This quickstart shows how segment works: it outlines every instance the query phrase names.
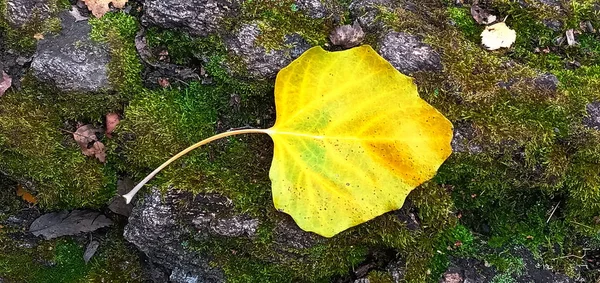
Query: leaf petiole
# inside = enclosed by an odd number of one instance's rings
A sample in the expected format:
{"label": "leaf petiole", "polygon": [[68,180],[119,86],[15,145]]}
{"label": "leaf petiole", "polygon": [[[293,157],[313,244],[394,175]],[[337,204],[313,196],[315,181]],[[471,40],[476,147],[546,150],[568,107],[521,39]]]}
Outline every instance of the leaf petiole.
{"label": "leaf petiole", "polygon": [[136,193],[150,180],[158,173],[168,165],[182,156],[195,149],[201,146],[216,140],[226,137],[236,135],[254,133],[268,134],[271,131],[267,129],[240,129],[221,133],[208,138],[188,147],[175,155],[158,167],[133,188],[130,192],[122,196],[125,198],[127,204],[131,202]]}

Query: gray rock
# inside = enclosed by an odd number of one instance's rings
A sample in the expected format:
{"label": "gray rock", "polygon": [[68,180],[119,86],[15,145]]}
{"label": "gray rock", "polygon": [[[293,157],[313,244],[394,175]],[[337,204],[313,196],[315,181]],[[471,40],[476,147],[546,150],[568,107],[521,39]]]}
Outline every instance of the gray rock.
{"label": "gray rock", "polygon": [[[495,267],[487,266],[484,262],[474,259],[453,258],[449,267],[442,277],[439,282],[444,283],[467,282],[479,283],[490,282],[494,282],[501,273]],[[520,274],[513,277],[514,282],[522,282],[567,283],[576,281],[563,274],[557,273],[542,268],[543,264],[535,261],[532,254],[524,248],[516,248],[512,253],[523,260],[524,266]]]}
{"label": "gray rock", "polygon": [[584,118],[583,123],[586,127],[598,130],[600,130],[600,102],[594,102],[587,105],[586,104],[587,117]]}
{"label": "gray rock", "polygon": [[[172,272],[169,278],[170,282],[192,283],[195,283],[199,282],[199,281],[199,277],[197,275],[190,273],[191,272],[179,268],[175,268]],[[200,282],[204,282],[205,281],[201,281]]]}
{"label": "gray rock", "polygon": [[102,214],[94,211],[84,210],[75,210],[71,212],[65,211],[45,214],[36,219],[30,226],[29,231],[36,236],[42,236],[47,240],[64,236],[95,231],[95,230],[112,225],[112,221]]}
{"label": "gray rock", "polygon": [[200,1],[178,0],[147,0],[144,4],[144,13],[141,21],[147,24],[153,24],[164,28],[173,29],[180,29],[194,35],[204,36],[217,31],[220,27],[223,20],[234,17],[239,12],[240,0],[206,0]]}
{"label": "gray rock", "polygon": [[193,218],[193,211],[177,210],[177,203],[182,199],[190,199],[190,195],[183,196],[173,192],[168,193],[163,198],[158,190],[153,190],[151,194],[147,195],[140,204],[134,208],[124,232],[125,239],[137,246],[140,250],[146,254],[153,263],[163,266],[171,271],[170,279],[174,282],[196,282],[189,279],[194,278],[200,282],[225,282],[223,271],[210,265],[211,258],[207,255],[203,255],[185,248],[182,244],[191,237],[187,228],[180,226],[184,220],[178,219],[182,216],[186,219]]}
{"label": "gray rock", "polygon": [[[177,282],[224,282],[223,271],[211,266],[211,254],[201,254],[186,248],[184,243],[188,240],[193,239],[195,243],[214,243],[214,239],[234,239],[248,243],[259,240],[256,236],[260,221],[236,211],[231,200],[217,194],[201,194],[194,196],[190,193],[181,193],[171,189],[163,196],[155,190],[144,198],[134,209],[124,233],[125,238],[136,246],[147,255],[152,264],[158,265],[168,269],[170,280]],[[305,253],[304,249],[311,247],[324,240],[315,234],[302,231],[289,216],[282,214],[282,219],[277,222],[273,234],[273,242],[270,247],[278,254],[277,258],[270,259],[274,262],[285,260],[304,260]]]}
{"label": "gray rock", "polygon": [[406,264],[404,260],[400,259],[399,259],[388,264],[386,269],[389,274],[390,274],[394,283],[398,283],[405,282],[406,270]]}
{"label": "gray rock", "polygon": [[12,26],[17,28],[21,27],[30,22],[35,21],[40,21],[50,18],[50,13],[49,0],[8,0],[6,3],[6,19],[8,23]]}
{"label": "gray rock", "polygon": [[305,51],[311,47],[299,34],[287,35],[280,49],[269,50],[257,44],[256,40],[259,36],[261,32],[257,24],[244,24],[233,37],[225,39],[226,46],[229,52],[240,59],[245,63],[249,76],[256,79],[267,79],[274,78],[279,70],[288,65],[291,61],[299,56]]}
{"label": "gray rock", "polygon": [[317,234],[307,233],[299,229],[290,217],[285,217],[286,221],[283,221],[277,224],[274,233],[274,246],[280,249],[285,250],[290,248],[299,249],[306,249],[312,247],[320,242],[322,239],[315,235]]}
{"label": "gray rock", "polygon": [[560,8],[561,6],[561,1],[559,0],[539,0],[539,2],[545,5],[550,6],[556,8]]}
{"label": "gray rock", "polygon": [[548,91],[553,92],[557,91],[560,82],[556,76],[552,74],[548,73],[539,76],[534,79],[533,82],[536,88],[543,91]]}
{"label": "gray rock", "polygon": [[379,21],[378,16],[381,12],[386,10],[391,11],[399,4],[395,1],[391,0],[353,0],[349,6],[350,14],[352,18],[357,20],[361,24],[362,28],[369,32],[373,32],[383,27],[381,22]]}
{"label": "gray rock", "polygon": [[404,74],[410,75],[413,73],[421,71],[442,71],[441,59],[438,53],[431,47],[423,42],[416,36],[401,32],[389,32],[382,37],[379,41],[378,48],[380,55],[390,62],[395,68]]}
{"label": "gray rock", "polygon": [[198,195],[193,199],[193,203],[186,208],[186,218],[190,218],[194,228],[201,234],[205,236],[246,237],[251,238],[255,236],[257,229],[259,225],[259,221],[242,214],[234,214],[232,201],[219,195]]}
{"label": "gray rock", "polygon": [[95,92],[104,89],[110,89],[108,77],[108,64],[110,60],[109,50],[106,44],[95,42],[91,40],[90,35],[91,28],[87,21],[75,22],[75,19],[67,12],[61,14],[63,28],[60,34],[56,36],[48,36],[39,42],[31,66],[34,76],[40,80],[55,84],[58,88],[64,91],[74,91]]}
{"label": "gray rock", "polygon": [[554,19],[546,19],[542,20],[542,22],[545,26],[556,32],[561,31],[563,26],[563,24],[561,21]]}
{"label": "gray rock", "polygon": [[315,19],[323,19],[333,17],[339,17],[339,11],[341,10],[337,5],[336,1],[326,0],[296,0],[295,3],[300,11],[301,11],[308,16]]}
{"label": "gray rock", "polygon": [[451,144],[453,152],[461,153],[465,153],[478,154],[483,152],[482,146],[478,144],[473,141],[476,136],[475,128],[469,123],[465,122],[459,122],[454,124],[454,129],[453,138]]}
{"label": "gray rock", "polygon": [[362,29],[358,21],[355,21],[353,25],[346,25],[340,26],[334,29],[329,36],[330,41],[335,45],[344,47],[345,48],[351,48],[360,45],[364,38],[365,34]]}

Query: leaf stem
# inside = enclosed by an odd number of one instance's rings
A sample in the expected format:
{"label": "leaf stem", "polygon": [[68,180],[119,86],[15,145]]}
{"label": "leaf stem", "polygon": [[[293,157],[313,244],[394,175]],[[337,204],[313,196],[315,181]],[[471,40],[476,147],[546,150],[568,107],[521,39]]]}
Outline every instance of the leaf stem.
{"label": "leaf stem", "polygon": [[268,134],[270,130],[264,129],[240,129],[242,130],[237,130],[225,132],[218,134],[203,140],[183,150],[172,157],[157,168],[147,176],[139,183],[128,193],[122,196],[126,199],[127,204],[131,202],[136,193],[151,179],[158,173],[168,165],[182,156],[195,149],[201,146],[216,140],[226,137],[236,135],[254,133]]}

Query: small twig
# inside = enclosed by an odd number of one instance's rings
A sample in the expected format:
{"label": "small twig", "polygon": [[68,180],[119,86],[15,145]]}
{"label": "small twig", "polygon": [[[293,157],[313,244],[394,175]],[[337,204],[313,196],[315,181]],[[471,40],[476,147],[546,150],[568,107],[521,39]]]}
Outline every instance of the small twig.
{"label": "small twig", "polygon": [[552,261],[562,259],[569,258],[574,258],[572,257],[577,258],[583,260],[585,258],[586,254],[586,250],[584,248],[583,251],[584,252],[582,256],[572,255],[572,254],[551,259],[552,260],[554,260]]}
{"label": "small twig", "polygon": [[571,220],[570,222],[584,227],[590,229],[591,229],[593,228],[589,226],[584,224],[579,223],[575,221],[573,221]]}
{"label": "small twig", "polygon": [[551,218],[557,209],[561,202],[560,200],[553,209],[551,213],[546,222],[546,224],[548,224]]}

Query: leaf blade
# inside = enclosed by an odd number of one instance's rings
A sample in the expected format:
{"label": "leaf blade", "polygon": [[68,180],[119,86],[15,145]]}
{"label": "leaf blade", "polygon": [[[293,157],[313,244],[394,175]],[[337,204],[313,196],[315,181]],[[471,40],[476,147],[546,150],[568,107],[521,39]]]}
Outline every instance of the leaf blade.
{"label": "leaf blade", "polygon": [[[327,52],[319,47],[312,48],[278,73],[275,88],[275,98],[277,121],[269,131],[275,145],[273,161],[270,173],[274,204],[277,209],[290,214],[301,228],[328,237],[389,211],[400,208],[409,192],[418,185],[434,176],[436,170],[451,153],[452,126],[446,118],[419,97],[412,79],[398,72],[368,45],[340,52]],[[419,119],[406,119],[413,111]]]}

